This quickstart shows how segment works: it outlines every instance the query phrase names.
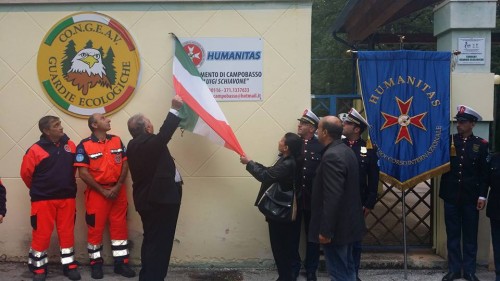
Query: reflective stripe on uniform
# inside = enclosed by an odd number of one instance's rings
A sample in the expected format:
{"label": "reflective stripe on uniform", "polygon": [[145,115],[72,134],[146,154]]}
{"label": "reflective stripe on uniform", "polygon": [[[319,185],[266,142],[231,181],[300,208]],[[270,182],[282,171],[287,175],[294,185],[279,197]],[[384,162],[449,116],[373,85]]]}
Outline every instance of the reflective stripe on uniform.
{"label": "reflective stripe on uniform", "polygon": [[112,248],[114,245],[114,247],[119,246],[126,246],[128,244],[128,240],[111,240],[111,244]]}
{"label": "reflective stripe on uniform", "polygon": [[41,252],[34,250],[31,248],[30,247],[29,254],[35,258],[40,258],[44,256],[47,256],[47,251],[43,251]]}
{"label": "reflective stripe on uniform", "polygon": [[34,250],[31,248],[30,247],[29,254],[28,264],[34,266],[32,267],[39,268],[45,266],[48,262],[47,251],[41,251],[41,252]]}
{"label": "reflective stripe on uniform", "polygon": [[111,240],[111,242],[113,257],[125,257],[129,255],[128,246],[128,240]]}
{"label": "reflective stripe on uniform", "polygon": [[129,253],[127,249],[123,250],[114,250],[112,251],[113,257],[119,257],[128,256]]}
{"label": "reflective stripe on uniform", "polygon": [[96,259],[101,258],[101,254],[100,251],[96,251],[98,252],[90,253],[89,254],[89,258],[92,259]]}
{"label": "reflective stripe on uniform", "polygon": [[90,251],[95,250],[93,251],[97,250],[101,250],[102,248],[102,244],[96,245],[90,244],[90,242],[87,246],[87,249]]}
{"label": "reflective stripe on uniform", "polygon": [[88,243],[87,247],[90,259],[96,259],[101,258],[101,256],[102,244],[96,245]]}
{"label": "reflective stripe on uniform", "polygon": [[64,265],[74,262],[74,248],[72,247],[68,248],[61,248],[61,263]]}
{"label": "reflective stripe on uniform", "polygon": [[48,262],[48,258],[46,257],[40,260],[35,260],[31,258],[29,258],[28,263],[28,264],[32,265],[37,268],[39,268],[47,264]]}
{"label": "reflective stripe on uniform", "polygon": [[73,256],[65,257],[61,257],[61,263],[64,265],[72,263],[74,260],[74,256],[72,255]]}
{"label": "reflective stripe on uniform", "polygon": [[74,248],[72,247],[70,248],[61,248],[61,253],[62,255],[69,254],[74,254]]}

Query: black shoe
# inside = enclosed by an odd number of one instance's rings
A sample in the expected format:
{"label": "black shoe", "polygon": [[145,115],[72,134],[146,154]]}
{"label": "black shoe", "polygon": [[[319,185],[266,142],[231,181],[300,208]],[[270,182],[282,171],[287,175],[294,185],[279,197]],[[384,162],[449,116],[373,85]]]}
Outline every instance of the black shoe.
{"label": "black shoe", "polygon": [[442,279],[442,281],[452,281],[456,279],[460,279],[461,278],[461,274],[459,273],[452,272],[448,272]]}
{"label": "black shoe", "polygon": [[480,281],[477,276],[473,273],[467,273],[465,274],[464,275],[464,279],[470,281]]}
{"label": "black shoe", "polygon": [[135,271],[132,270],[128,264],[124,263],[116,263],[114,267],[114,272],[123,276],[129,278],[135,277],[136,275]]}
{"label": "black shoe", "polygon": [[32,281],[45,281],[46,279],[46,273],[41,273],[43,274],[34,274],[33,277]]}
{"label": "black shoe", "polygon": [[81,276],[77,268],[73,268],[73,269],[64,270],[63,272],[65,276],[69,278],[71,280],[81,280]]}
{"label": "black shoe", "polygon": [[356,277],[356,281],[360,281],[362,280],[358,277]]}
{"label": "black shoe", "polygon": [[308,272],[306,276],[306,280],[309,281],[317,281],[316,273],[314,272]]}
{"label": "black shoe", "polygon": [[91,275],[92,279],[103,279],[103,276],[102,263],[97,263],[93,265],[91,265]]}

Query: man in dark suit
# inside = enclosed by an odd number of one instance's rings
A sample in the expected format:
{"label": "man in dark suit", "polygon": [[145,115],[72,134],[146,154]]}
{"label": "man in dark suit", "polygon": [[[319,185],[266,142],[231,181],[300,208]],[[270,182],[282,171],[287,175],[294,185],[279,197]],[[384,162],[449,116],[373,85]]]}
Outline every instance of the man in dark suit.
{"label": "man in dark suit", "polygon": [[172,100],[172,106],[158,134],[154,134],[154,129],[149,119],[140,114],[132,116],[128,121],[128,128],[133,138],[127,146],[127,152],[130,170],[133,182],[133,196],[136,209],[139,213],[143,224],[144,235],[141,251],[141,260],[142,266],[139,277],[139,281],[159,281],[164,280],[167,274],[168,268],[182,196],[182,181],[173,159],[168,149],[167,145],[181,120],[177,115],[183,103],[179,96],[175,96]]}
{"label": "man in dark suit", "polygon": [[[377,193],[379,178],[379,174],[378,157],[374,148],[370,146],[367,146],[367,142],[361,138],[361,135],[369,125],[367,121],[362,117],[356,109],[352,108],[342,119],[343,123],[343,134],[345,137],[342,141],[353,150],[357,158],[359,166],[360,188],[363,211],[365,218],[373,208],[377,199]],[[353,254],[357,281],[360,281],[359,276],[359,271],[362,248],[362,241],[356,241],[353,246]]]}
{"label": "man in dark suit", "polygon": [[318,129],[318,139],[325,147],[320,164],[317,170],[313,185],[311,207],[311,219],[309,233],[309,241],[323,244],[325,259],[331,281],[356,281],[356,276],[352,252],[353,243],[362,239],[365,229],[359,186],[358,162],[353,151],[341,141],[341,137],[343,129],[341,120],[334,116],[328,116],[321,119]]}
{"label": "man in dark suit", "polygon": [[481,116],[470,107],[460,105],[456,107],[458,111],[455,117],[457,121],[457,134],[451,136],[450,171],[442,175],[439,195],[444,201],[444,212],[447,237],[448,261],[448,273],[443,277],[442,281],[451,281],[460,278],[463,268],[463,278],[470,281],[479,281],[476,275],[477,235],[478,231],[479,211],[484,208],[487,194],[487,165],[488,145],[487,141],[473,134],[473,129],[477,121],[482,121]]}

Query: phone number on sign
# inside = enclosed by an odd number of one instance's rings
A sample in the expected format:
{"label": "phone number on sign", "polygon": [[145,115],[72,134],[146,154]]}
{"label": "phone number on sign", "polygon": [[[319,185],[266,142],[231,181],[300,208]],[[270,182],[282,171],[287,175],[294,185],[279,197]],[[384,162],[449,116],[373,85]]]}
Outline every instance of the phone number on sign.
{"label": "phone number on sign", "polygon": [[210,88],[210,91],[213,93],[222,93],[220,92],[229,93],[247,93],[251,90],[248,88],[239,88],[235,87],[237,88]]}

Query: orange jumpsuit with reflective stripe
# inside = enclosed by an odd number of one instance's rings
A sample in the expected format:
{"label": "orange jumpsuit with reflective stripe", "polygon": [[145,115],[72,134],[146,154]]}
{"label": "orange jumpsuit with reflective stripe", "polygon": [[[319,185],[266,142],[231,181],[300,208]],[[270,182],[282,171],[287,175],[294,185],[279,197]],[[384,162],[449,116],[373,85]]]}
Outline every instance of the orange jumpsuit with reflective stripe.
{"label": "orange jumpsuit with reflective stripe", "polygon": [[[128,233],[126,216],[128,207],[126,189],[125,185],[120,188],[119,195],[114,199],[107,199],[98,192],[88,186],[85,192],[86,220],[88,228],[88,250],[91,263],[102,262],[102,238],[106,223],[109,221],[109,229],[113,256],[115,261],[127,263],[129,255],[128,248]],[[112,187],[120,178],[123,163],[127,160],[124,146],[119,137],[114,135],[107,135],[105,141],[101,141],[94,135],[91,136],[81,141],[76,150],[75,167],[87,167],[90,174],[95,180],[98,183],[104,187]]]}
{"label": "orange jumpsuit with reflective stripe", "polygon": [[76,208],[75,199],[77,190],[75,178],[75,170],[73,164],[76,146],[65,134],[57,144],[43,137],[36,143],[29,148],[23,158],[21,169],[21,177],[30,190],[31,206],[32,239],[28,262],[31,271],[38,274],[45,273],[48,260],[47,251],[49,247],[51,235],[55,225],[58,233],[61,255],[61,262],[67,270],[78,267],[74,259],[74,229]]}

